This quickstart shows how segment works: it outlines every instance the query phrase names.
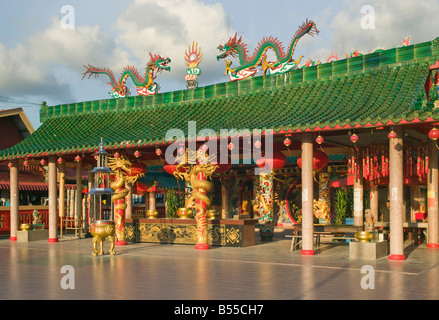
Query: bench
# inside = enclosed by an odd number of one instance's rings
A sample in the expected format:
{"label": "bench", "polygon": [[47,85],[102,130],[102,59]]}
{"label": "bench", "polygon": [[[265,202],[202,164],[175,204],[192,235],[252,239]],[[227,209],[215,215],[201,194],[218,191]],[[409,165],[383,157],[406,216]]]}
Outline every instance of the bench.
{"label": "bench", "polygon": [[[315,244],[318,248],[320,246],[321,240],[321,239],[340,240],[355,240],[355,238],[354,234],[348,233],[334,233],[327,231],[323,231],[321,232],[314,232],[314,236]],[[292,238],[290,249],[290,251],[294,251],[302,242],[302,235],[300,234],[296,234],[292,235],[286,235],[287,238]]]}
{"label": "bench", "polygon": [[[296,246],[297,247],[301,244],[302,240],[302,235],[300,234],[296,234],[292,235],[286,235],[287,238],[292,238],[290,249],[290,251],[292,251],[296,250]],[[322,235],[328,235],[331,233],[329,232],[314,232],[314,237],[315,243],[317,247],[320,246],[320,240]]]}

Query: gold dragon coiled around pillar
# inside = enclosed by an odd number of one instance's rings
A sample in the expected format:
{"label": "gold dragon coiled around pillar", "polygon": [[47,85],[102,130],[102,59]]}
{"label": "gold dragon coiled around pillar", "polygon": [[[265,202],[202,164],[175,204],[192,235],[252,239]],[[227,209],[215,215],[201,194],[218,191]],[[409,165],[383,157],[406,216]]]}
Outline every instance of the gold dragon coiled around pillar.
{"label": "gold dragon coiled around pillar", "polygon": [[114,218],[116,231],[116,235],[118,239],[123,239],[123,235],[120,233],[122,228],[121,224],[123,217],[120,212],[124,212],[127,206],[127,205],[124,201],[117,204],[115,203],[120,199],[125,199],[129,192],[129,190],[125,188],[125,180],[122,176],[117,181],[113,181],[110,186],[115,192],[112,197],[112,201],[114,204]]}
{"label": "gold dragon coiled around pillar", "polygon": [[[188,200],[188,206],[194,208],[196,211],[195,217],[199,222],[197,225],[197,243],[207,243],[207,220],[206,209],[208,207],[211,205],[211,199],[205,194],[212,191],[213,187],[212,183],[206,180],[200,180],[197,174],[206,172],[204,167],[194,167],[191,171],[190,177],[190,181],[193,188],[190,198]],[[206,207],[199,203],[198,201],[201,201],[205,203]]]}

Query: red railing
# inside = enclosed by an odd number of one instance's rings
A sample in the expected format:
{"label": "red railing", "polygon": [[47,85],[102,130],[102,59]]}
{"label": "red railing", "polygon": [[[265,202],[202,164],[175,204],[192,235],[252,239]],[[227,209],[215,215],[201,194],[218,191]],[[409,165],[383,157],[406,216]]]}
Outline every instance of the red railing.
{"label": "red railing", "polygon": [[[2,210],[0,212],[0,234],[10,233],[10,211]],[[32,225],[33,221],[33,209],[19,210],[19,217],[18,228],[21,224],[26,223]],[[38,212],[40,215],[41,221],[41,225],[42,223],[47,230],[49,223],[48,209],[43,209],[39,208]],[[62,220],[63,229],[66,229],[67,227],[71,227],[75,225],[75,217],[63,217]],[[59,230],[61,219],[57,215],[57,227]]]}

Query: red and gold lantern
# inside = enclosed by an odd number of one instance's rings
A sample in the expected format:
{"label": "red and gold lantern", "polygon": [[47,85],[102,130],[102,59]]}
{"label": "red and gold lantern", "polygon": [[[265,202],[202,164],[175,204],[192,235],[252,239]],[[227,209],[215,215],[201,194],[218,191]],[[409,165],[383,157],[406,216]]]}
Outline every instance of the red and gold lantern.
{"label": "red and gold lantern", "polygon": [[134,153],[134,156],[137,158],[139,158],[141,154],[137,149]]}
{"label": "red and gold lantern", "polygon": [[[325,152],[318,150],[314,150],[313,153],[313,170],[319,170],[323,168],[328,164],[329,160],[328,156]],[[301,168],[302,168],[302,159],[300,156],[297,161],[298,166]]]}
{"label": "red and gold lantern", "polygon": [[284,154],[280,152],[274,151],[271,158],[266,157],[262,157],[257,160],[256,163],[257,164],[259,168],[265,168],[266,164],[268,164],[267,165],[271,171],[276,170],[283,168],[286,162],[286,158]]}

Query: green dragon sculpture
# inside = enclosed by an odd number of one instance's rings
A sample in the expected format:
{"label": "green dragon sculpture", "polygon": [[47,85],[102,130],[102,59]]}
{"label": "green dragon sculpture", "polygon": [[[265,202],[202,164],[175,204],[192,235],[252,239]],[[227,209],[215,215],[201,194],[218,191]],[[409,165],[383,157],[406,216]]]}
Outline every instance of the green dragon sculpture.
{"label": "green dragon sculpture", "polygon": [[[297,68],[302,57],[297,61],[293,59],[295,48],[300,38],[307,34],[313,36],[320,32],[313,21],[306,20],[297,30],[286,52],[285,52],[281,42],[276,38],[271,37],[265,38],[258,45],[254,52],[252,57],[248,57],[247,45],[242,40],[242,36],[238,39],[236,33],[226,44],[217,46],[220,53],[217,57],[217,60],[224,59],[230,56],[234,58],[238,58],[240,65],[235,68],[231,68],[232,61],[225,59],[226,69],[225,75],[228,74],[231,81],[239,80],[247,78],[256,74],[258,70],[254,69],[260,66],[264,75],[269,74],[284,73],[290,70]],[[277,61],[271,62],[267,61],[267,57],[266,53],[269,49],[273,50],[276,56]]]}
{"label": "green dragon sculpture", "polygon": [[107,68],[97,68],[91,65],[83,66],[87,69],[83,74],[83,78],[88,75],[88,79],[93,75],[97,77],[102,74],[107,75],[110,79],[109,84],[111,85],[112,91],[108,93],[114,98],[121,98],[127,96],[127,88],[125,85],[128,78],[130,76],[134,84],[138,89],[136,90],[139,95],[154,95],[157,91],[158,85],[154,81],[158,73],[161,73],[163,70],[170,71],[170,65],[171,59],[167,58],[164,58],[157,54],[153,55],[150,52],[150,60],[147,64],[144,78],[140,75],[136,68],[132,66],[128,66],[124,68],[118,81],[116,79],[112,71]]}

